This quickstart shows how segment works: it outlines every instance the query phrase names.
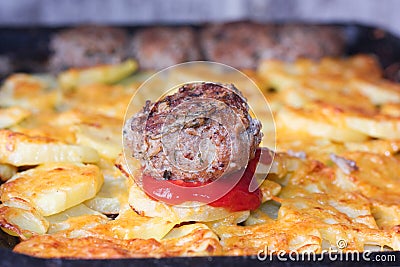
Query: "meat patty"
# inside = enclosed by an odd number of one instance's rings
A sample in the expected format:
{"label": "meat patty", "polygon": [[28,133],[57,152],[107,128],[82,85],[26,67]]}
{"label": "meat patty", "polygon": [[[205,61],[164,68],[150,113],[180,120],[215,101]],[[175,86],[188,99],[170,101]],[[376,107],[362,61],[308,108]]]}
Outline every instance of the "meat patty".
{"label": "meat patty", "polygon": [[263,51],[268,50],[272,52],[276,44],[276,40],[275,36],[276,32],[275,26],[271,25],[266,25],[250,22],[233,22],[235,23],[219,24],[214,24],[203,28],[200,39],[202,50],[206,60],[209,60],[219,62],[238,68],[256,68],[259,60]]}
{"label": "meat patty", "polygon": [[0,78],[4,77],[12,73],[14,69],[14,66],[12,65],[12,61],[10,58],[10,57],[4,55],[0,55]]}
{"label": "meat patty", "polygon": [[188,61],[199,60],[200,58],[200,54],[196,39],[195,31],[189,27],[151,27],[139,31],[135,33],[129,45],[128,54],[138,60],[140,67],[144,69],[154,69],[158,70],[180,63]]}
{"label": "meat patty", "polygon": [[268,25],[251,22],[235,22],[224,24],[215,24],[203,28],[200,39],[202,50],[206,60],[221,62],[237,68],[257,68],[260,60],[265,59],[277,59],[285,61],[292,61],[301,57],[305,57],[313,59],[320,59],[326,56],[338,56],[344,54],[344,35],[339,28],[330,26],[302,25],[287,24],[277,25]]}
{"label": "meat patty", "polygon": [[[331,56],[335,57],[343,54],[345,45],[343,33],[337,27],[320,25],[307,25],[285,24],[280,26],[277,42],[281,52],[278,58],[279,59],[287,61],[293,61],[301,57],[317,60],[327,56]],[[268,57],[265,53],[261,58],[268,58]],[[273,54],[269,58],[274,58]]]}
{"label": "meat patty", "polygon": [[260,122],[249,115],[249,107],[241,93],[232,85],[224,85],[213,83],[192,83],[180,87],[177,93],[166,97],[155,103],[147,102],[142,111],[134,115],[126,124],[124,130],[124,137],[133,156],[141,161],[144,175],[149,175],[157,179],[182,180],[186,182],[207,182],[216,180],[224,174],[244,168],[250,159],[254,157],[255,151],[261,141],[262,135]]}
{"label": "meat patty", "polygon": [[53,53],[50,59],[50,65],[53,69],[58,70],[71,67],[87,67],[99,64],[111,64],[121,62],[124,58],[126,52],[127,36],[126,32],[122,29],[111,27],[90,25],[92,26],[82,26],[64,30],[54,35],[51,40],[50,47]]}

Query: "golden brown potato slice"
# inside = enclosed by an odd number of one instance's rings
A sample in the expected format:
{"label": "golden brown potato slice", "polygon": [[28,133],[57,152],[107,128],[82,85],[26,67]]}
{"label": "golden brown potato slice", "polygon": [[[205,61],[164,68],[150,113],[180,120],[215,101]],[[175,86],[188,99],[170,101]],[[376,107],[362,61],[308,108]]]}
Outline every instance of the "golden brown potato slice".
{"label": "golden brown potato slice", "polygon": [[328,241],[332,247],[337,247],[339,240],[344,240],[346,244],[345,250],[363,250],[365,245],[387,246],[395,250],[400,248],[398,242],[399,234],[395,231],[391,231],[379,230],[372,215],[370,207],[369,201],[359,194],[353,193],[342,193],[341,195],[333,197],[325,194],[317,193],[319,194],[309,194],[303,197],[294,197],[281,200],[281,206],[278,213],[278,223],[284,224],[285,222],[296,223],[303,228],[318,229],[321,235],[322,239]]}
{"label": "golden brown potato slice", "polygon": [[132,208],[139,213],[149,217],[156,217],[163,218],[168,221],[181,222],[195,221],[206,222],[221,219],[229,216],[232,213],[224,208],[210,206],[193,202],[185,203],[185,206],[178,206],[168,205],[164,202],[160,202],[151,198],[133,182],[129,190],[129,196],[128,201]]}
{"label": "golden brown potato slice", "polygon": [[29,136],[38,136],[56,140],[62,142],[71,144],[75,143],[75,135],[71,130],[70,126],[66,125],[57,125],[53,123],[60,116],[59,113],[53,110],[47,110],[45,111],[41,111],[39,116],[31,116],[21,122],[17,125],[12,126],[9,129],[15,132],[19,132],[25,134]]}
{"label": "golden brown potato slice", "polygon": [[42,214],[46,216],[58,213],[95,196],[100,189],[103,182],[103,176],[97,166],[93,165],[88,165],[68,163],[48,163],[26,171],[18,173],[0,187],[0,199],[4,202],[14,198],[18,198],[23,199],[28,202]]}
{"label": "golden brown potato slice", "polygon": [[25,74],[15,74],[6,79],[0,91],[0,106],[5,107],[13,107],[15,106],[27,109],[35,112],[52,109],[60,103],[61,99],[61,93],[58,89],[53,89],[57,86],[51,78]]}
{"label": "golden brown potato slice", "polygon": [[40,234],[44,234],[48,231],[49,223],[34,207],[31,206],[29,202],[19,198],[12,198],[2,202],[0,206],[0,227],[6,232],[12,235],[18,236],[24,239],[28,238],[33,235]]}
{"label": "golden brown potato slice", "polygon": [[365,198],[351,194],[343,194],[339,197],[332,198],[325,194],[309,194],[305,196],[280,199],[281,205],[278,212],[278,218],[274,219],[259,213],[250,217],[246,226],[234,225],[223,225],[213,228],[221,239],[221,243],[226,253],[238,255],[255,255],[259,250],[268,248],[268,254],[278,250],[305,252],[321,252],[324,246],[324,242],[330,243],[330,247],[336,248],[339,240],[344,240],[347,246],[341,248],[345,250],[363,250],[365,244],[373,244],[379,246],[387,245],[393,249],[399,249],[398,241],[399,235],[394,231],[386,231],[377,229],[374,219],[371,214],[369,203]]}
{"label": "golden brown potato slice", "polygon": [[380,113],[386,115],[394,117],[400,117],[400,104],[398,103],[386,103],[380,106]]}
{"label": "golden brown potato slice", "polygon": [[84,85],[101,83],[106,84],[114,83],[132,74],[136,70],[138,66],[136,62],[132,60],[128,60],[116,65],[102,65],[88,68],[76,69],[71,69],[64,72],[60,73],[58,77],[58,81],[62,88],[67,91],[71,90],[76,87]]}
{"label": "golden brown potato slice", "polygon": [[314,108],[306,109],[297,109],[289,107],[285,107],[280,110],[277,115],[276,121],[279,129],[280,127],[295,132],[302,133],[306,133],[312,136],[325,139],[342,142],[345,141],[363,141],[367,139],[367,135],[360,132],[349,127],[341,117],[335,116],[335,111],[331,109],[325,109],[325,112],[322,110]]}
{"label": "golden brown potato slice", "polygon": [[54,126],[69,127],[70,131],[75,134],[75,142],[76,144],[95,149],[102,157],[113,160],[117,158],[118,154],[122,152],[122,128],[123,120],[98,114],[93,114],[76,110],[70,110],[60,114],[51,124]]}
{"label": "golden brown potato slice", "polygon": [[345,59],[324,58],[319,63],[308,59],[301,59],[297,60],[293,63],[289,63],[276,60],[266,60],[262,62],[258,68],[258,74],[267,81],[276,89],[280,90],[284,90],[288,88],[294,88],[305,85],[305,84],[329,88],[332,90],[342,90],[347,81],[356,78],[364,78],[370,80],[375,80],[380,79],[382,75],[379,64],[376,59],[370,56],[362,55],[358,55]]}
{"label": "golden brown potato slice", "polygon": [[370,200],[372,204],[373,213],[377,220],[378,225],[383,228],[389,228],[400,224],[400,217],[398,212],[400,209],[400,193],[398,189],[400,185],[399,175],[400,171],[400,160],[395,157],[391,157],[365,152],[348,152],[341,155],[345,159],[355,162],[357,169],[350,173],[346,173],[339,167],[334,167],[337,169],[336,173],[335,184],[347,191],[356,191],[360,192]]}
{"label": "golden brown potato slice", "polygon": [[26,118],[30,116],[31,112],[28,110],[23,108],[17,107],[10,107],[8,108],[0,109],[0,129],[4,128],[8,128],[13,125],[17,124]]}
{"label": "golden brown potato slice", "polygon": [[349,87],[358,91],[365,96],[369,98],[371,102],[377,105],[388,103],[400,103],[400,85],[389,81],[383,80],[372,81],[365,79],[358,78],[352,79],[349,83]]}
{"label": "golden brown potato slice", "polygon": [[[373,139],[363,142],[348,142],[344,144],[345,147],[347,151],[351,151],[368,152],[374,153],[387,156],[393,155],[400,151],[400,140],[387,140]],[[334,152],[332,151],[332,153],[336,153]]]}
{"label": "golden brown potato slice", "polygon": [[137,239],[131,240],[107,239],[103,239],[91,236],[71,238],[54,235],[41,235],[19,243],[14,249],[15,252],[42,258],[63,258],[94,259],[136,258],[153,257],[157,256],[159,257],[168,255],[165,249],[155,240],[147,240]]}
{"label": "golden brown potato slice", "polygon": [[15,252],[26,254],[38,257],[53,258],[69,258],[92,259],[117,258],[169,257],[188,256],[205,256],[220,255],[222,250],[219,242],[215,237],[211,230],[198,227],[194,227],[194,230],[185,235],[178,238],[170,238],[159,242],[153,239],[135,239],[125,240],[92,236],[71,238],[57,235],[44,235],[34,237],[17,245],[14,249]]}
{"label": "golden brown potato slice", "polygon": [[376,138],[380,138],[390,140],[395,140],[400,139],[400,117],[393,117],[385,115],[381,115],[369,116],[362,115],[360,116],[349,116],[345,118],[346,126],[354,130],[372,137]]}
{"label": "golden brown potato slice", "polygon": [[49,234],[52,234],[60,232],[71,232],[75,231],[84,230],[88,228],[88,227],[92,228],[99,224],[104,224],[110,220],[104,215],[88,207],[84,204],[78,204],[59,213],[49,216],[44,218],[50,223],[48,231]]}
{"label": "golden brown potato slice", "polygon": [[10,164],[15,166],[34,165],[50,162],[96,162],[100,159],[97,151],[92,148],[85,146],[71,145],[59,142],[55,140],[45,137],[31,136],[21,133],[5,130],[0,130],[0,163]]}
{"label": "golden brown potato slice", "polygon": [[157,217],[152,218],[139,215],[134,211],[127,205],[123,209],[120,214],[115,220],[111,221],[106,224],[93,229],[92,228],[92,232],[98,234],[103,234],[109,236],[117,237],[120,239],[131,239],[135,238],[146,239],[153,239],[160,240],[179,222],[172,222],[167,220],[163,218]]}
{"label": "golden brown potato slice", "polygon": [[13,166],[14,165],[4,164],[0,164],[0,181],[4,182],[11,178],[11,177],[17,173],[17,167]]}
{"label": "golden brown potato slice", "polygon": [[[247,226],[231,225],[223,225],[214,229],[213,229],[221,239],[221,243],[225,254],[232,255],[257,255],[260,250],[264,250],[266,254],[281,250],[287,251],[310,252],[316,252],[320,251],[321,245],[321,239],[320,234],[317,229],[309,227],[306,228],[298,223],[292,222],[279,222],[271,221],[264,224],[259,224]],[[268,252],[266,249],[268,246]]]}
{"label": "golden brown potato slice", "polygon": [[71,93],[64,96],[64,106],[68,108],[83,110],[87,113],[100,114],[106,116],[118,118],[122,120],[124,119],[126,109],[137,87],[133,86],[127,88],[122,86],[99,84],[93,84],[91,85],[81,86],[77,88]]}
{"label": "golden brown potato slice", "polygon": [[94,198],[85,201],[85,205],[92,209],[105,214],[118,214],[120,211],[123,205],[127,203],[128,197],[128,190],[126,178],[122,176],[118,177],[108,177],[105,175],[104,183],[100,190]]}

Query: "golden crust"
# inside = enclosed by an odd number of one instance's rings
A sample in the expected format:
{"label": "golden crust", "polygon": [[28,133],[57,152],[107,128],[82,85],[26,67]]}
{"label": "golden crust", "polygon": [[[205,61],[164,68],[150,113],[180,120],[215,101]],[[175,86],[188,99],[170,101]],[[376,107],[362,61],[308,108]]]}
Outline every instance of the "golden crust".
{"label": "golden crust", "polygon": [[[14,251],[40,257],[83,258],[170,257],[178,256],[254,255],[267,247],[270,253],[274,250],[319,252],[330,247],[335,248],[340,238],[346,241],[348,250],[363,250],[365,245],[385,246],[395,250],[400,250],[399,156],[395,154],[400,150],[399,101],[399,85],[384,80],[376,60],[369,56],[360,55],[345,59],[324,58],[319,62],[303,59],[290,63],[275,61],[264,61],[256,73],[247,70],[270,102],[277,123],[277,151],[268,179],[261,186],[264,202],[257,211],[233,213],[207,206],[197,210],[189,209],[185,213],[151,199],[134,185],[125,186],[126,168],[120,160],[116,161],[124,175],[113,169],[114,160],[121,149],[118,131],[122,124],[123,112],[134,89],[98,84],[105,79],[96,75],[112,71],[112,79],[132,71],[132,66],[100,67],[91,70],[72,70],[61,75],[64,97],[60,103],[60,89],[49,90],[54,86],[42,78],[29,75],[14,75],[7,80],[0,95],[0,105],[30,111],[6,121],[11,130],[0,130],[0,176],[4,179],[25,175],[14,166],[47,163],[63,153],[80,150],[73,162],[97,162],[99,175],[103,174],[107,181],[97,195],[89,201],[79,193],[74,207],[45,218],[32,199],[24,196],[30,192],[43,192],[40,181],[53,173],[36,167],[35,181],[16,186],[12,179],[1,186],[0,226],[7,231],[26,240],[17,245]],[[34,161],[27,147],[41,155],[43,159]],[[61,188],[66,177],[54,180],[54,188]],[[120,213],[113,221],[101,213]],[[187,72],[180,76],[196,77],[196,73]],[[266,120],[265,125],[270,133],[272,124]],[[80,163],[55,163],[78,165],[85,169]],[[56,147],[49,153],[44,151],[50,147]],[[123,193],[114,192],[114,186]],[[170,77],[177,81],[183,77]],[[56,107],[64,111],[49,110]],[[129,207],[127,201],[138,213]]]}
{"label": "golden crust", "polygon": [[93,259],[116,258],[127,258],[132,257],[136,258],[151,257],[164,257],[218,255],[221,253],[221,246],[217,240],[209,235],[211,230],[200,229],[177,239],[170,239],[158,242],[154,239],[133,239],[125,240],[113,238],[100,238],[91,236],[78,238],[68,238],[60,236],[44,235],[34,237],[17,245],[13,251],[38,257],[53,258],[70,258]]}
{"label": "golden crust", "polygon": [[346,190],[354,190],[361,193],[370,200],[372,209],[378,225],[382,228],[388,229],[396,226],[400,224],[400,193],[398,190],[400,183],[398,176],[400,172],[400,160],[395,157],[390,157],[367,152],[347,152],[342,154],[343,157],[356,163],[358,169],[348,174],[344,173],[337,166],[336,184]]}
{"label": "golden crust", "polygon": [[28,109],[36,113],[37,112],[54,108],[60,102],[61,98],[60,92],[52,87],[52,79],[45,79],[47,78],[32,75],[22,74],[15,74],[6,79],[6,80],[0,91],[0,106],[7,107],[16,106]]}
{"label": "golden crust", "polygon": [[7,233],[12,235],[19,236],[23,240],[35,235],[40,234],[45,234],[49,227],[49,223],[30,203],[23,199],[17,198],[13,198],[3,202],[0,206],[0,225],[3,230]]}
{"label": "golden crust", "polygon": [[109,86],[102,84],[94,84],[78,87],[76,90],[69,94],[65,95],[64,101],[67,106],[74,109],[81,109],[88,113],[99,114],[106,116],[124,119],[125,112],[135,90],[134,88],[125,88],[122,86]]}
{"label": "golden crust", "polygon": [[48,137],[40,136],[32,136],[25,134],[8,130],[0,130],[0,163],[5,163],[16,166],[35,165],[50,162],[96,162],[100,159],[97,153],[93,148],[82,146],[66,144]]}
{"label": "golden crust", "polygon": [[378,229],[369,209],[368,201],[354,195],[345,195],[339,199],[332,198],[322,194],[310,194],[306,197],[297,197],[285,199],[281,199],[281,206],[276,220],[269,220],[265,222],[249,226],[227,225],[219,226],[214,229],[219,236],[226,254],[245,255],[254,255],[267,247],[270,253],[281,250],[288,251],[306,251],[321,252],[324,247],[324,241],[329,242],[331,247],[336,247],[340,239],[347,241],[347,250],[363,250],[365,244],[373,244],[377,246],[389,246],[395,250],[399,249],[399,235],[395,230],[389,231],[383,231]]}
{"label": "golden crust", "polygon": [[37,167],[17,174],[1,186],[0,191],[0,198],[3,203],[13,198],[18,198],[23,199],[28,202],[42,214],[46,216],[55,214],[80,203],[95,196],[99,190],[103,182],[103,176],[98,167],[94,165],[89,165],[66,163],[48,163]]}
{"label": "golden crust", "polygon": [[130,75],[136,70],[138,66],[136,62],[132,60],[127,60],[119,64],[113,65],[102,65],[96,66],[89,68],[84,68],[78,69],[76,68],[70,69],[59,74],[58,81],[63,90],[67,92],[73,90],[77,87],[92,84],[110,84],[118,81]]}
{"label": "golden crust", "polygon": [[31,113],[29,110],[18,107],[10,107],[8,108],[0,109],[0,129],[4,128],[8,128],[20,122],[25,119],[31,115]]}
{"label": "golden crust", "polygon": [[83,259],[94,258],[102,259],[109,258],[121,258],[136,257],[134,258],[154,256],[155,251],[160,251],[161,249],[160,243],[154,240],[146,240],[136,239],[128,241],[114,239],[110,240],[106,240],[94,237],[74,238],[68,238],[49,235],[43,235],[34,237],[17,245],[14,249],[14,252],[26,254],[37,257],[52,258],[79,258]]}

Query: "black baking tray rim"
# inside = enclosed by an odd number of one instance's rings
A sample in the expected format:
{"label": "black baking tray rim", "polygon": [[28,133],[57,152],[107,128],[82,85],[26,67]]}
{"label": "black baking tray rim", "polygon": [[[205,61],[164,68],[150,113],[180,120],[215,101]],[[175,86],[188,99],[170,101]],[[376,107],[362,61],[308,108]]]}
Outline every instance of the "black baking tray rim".
{"label": "black baking tray rim", "polygon": [[92,259],[88,260],[76,259],[46,259],[34,257],[16,253],[6,249],[0,249],[0,266],[14,267],[15,266],[36,266],[53,267],[57,266],[74,267],[86,266],[95,267],[118,266],[157,267],[181,266],[194,267],[213,266],[217,267],[238,266],[317,266],[374,266],[378,265],[383,266],[400,266],[400,252],[373,252],[369,254],[367,260],[363,259],[362,253],[358,253],[358,256],[344,257],[340,258],[340,254],[326,255],[322,258],[317,256],[318,260],[308,259],[306,255],[305,259],[293,260],[286,258],[288,260],[283,260],[277,256],[269,257],[265,260],[260,260],[255,256],[228,256],[206,257],[185,257],[163,258],[137,258],[115,259]]}

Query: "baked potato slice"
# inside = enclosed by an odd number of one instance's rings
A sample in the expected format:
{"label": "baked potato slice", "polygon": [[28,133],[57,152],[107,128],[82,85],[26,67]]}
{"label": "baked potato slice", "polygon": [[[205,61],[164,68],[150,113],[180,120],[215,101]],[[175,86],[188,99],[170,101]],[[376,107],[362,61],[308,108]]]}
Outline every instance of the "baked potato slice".
{"label": "baked potato slice", "polygon": [[44,216],[53,215],[76,205],[95,196],[100,189],[103,182],[103,176],[98,167],[94,165],[89,165],[69,163],[47,163],[31,169],[18,173],[0,187],[0,201],[5,202],[14,198],[19,198],[28,202]]}
{"label": "baked potato slice", "polygon": [[102,65],[93,67],[78,69],[70,69],[64,72],[60,73],[58,77],[58,81],[61,87],[67,92],[79,86],[91,84],[98,84],[96,83],[109,84],[114,83],[119,81],[133,73],[138,67],[136,61],[132,60],[127,60],[127,61],[114,65]]}
{"label": "baked potato slice", "polygon": [[96,162],[100,159],[97,151],[92,148],[86,146],[72,145],[60,142],[50,138],[37,136],[32,136],[21,133],[8,130],[0,130],[0,163],[17,166],[36,165],[51,162]]}

